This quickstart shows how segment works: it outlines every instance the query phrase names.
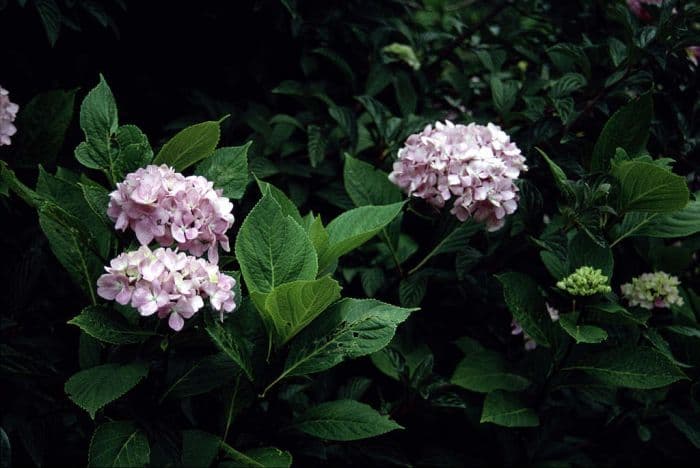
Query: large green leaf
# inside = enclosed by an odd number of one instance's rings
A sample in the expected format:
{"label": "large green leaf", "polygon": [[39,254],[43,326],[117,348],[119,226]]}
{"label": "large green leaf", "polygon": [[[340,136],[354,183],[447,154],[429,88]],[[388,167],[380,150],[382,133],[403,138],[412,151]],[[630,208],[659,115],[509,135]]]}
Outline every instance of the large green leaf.
{"label": "large green leaf", "polygon": [[207,121],[185,128],[179,132],[167,142],[163,146],[156,156],[153,162],[158,165],[162,164],[166,164],[173,167],[177,171],[181,171],[209,156],[213,153],[219,141],[220,135],[220,121]]}
{"label": "large green leaf", "polygon": [[116,140],[119,152],[118,156],[115,162],[115,169],[117,177],[115,181],[123,179],[127,174],[147,165],[153,160],[153,151],[146,135],[135,125],[123,125],[118,128],[116,135]]}
{"label": "large green leaf", "polygon": [[398,325],[405,320],[414,309],[401,308],[370,299],[364,300],[347,298],[335,304],[306,328],[293,340],[285,365],[285,369],[281,377],[310,374],[328,369],[345,360],[371,354],[385,347],[391,340]]}
{"label": "large green leaf", "polygon": [[484,393],[488,393],[497,390],[520,391],[531,385],[529,380],[510,371],[506,362],[497,352],[485,349],[477,341],[467,338],[463,338],[458,341],[458,345],[464,352],[464,358],[458,363],[451,379],[452,383],[468,390]]}
{"label": "large green leaf", "polygon": [[97,411],[109,403],[120,397],[137,385],[148,374],[148,364],[141,362],[136,362],[124,365],[116,364],[107,364],[83,370],[71,376],[65,385],[65,390],[71,400],[89,413],[93,419]]}
{"label": "large green leaf", "polygon": [[537,344],[546,347],[550,347],[549,331],[551,326],[550,319],[546,311],[544,299],[540,293],[536,282],[530,276],[515,272],[509,272],[496,276],[503,286],[504,299],[508,308],[527,334],[531,336]]}
{"label": "large green leaf", "polygon": [[599,327],[591,325],[578,324],[579,317],[579,313],[569,313],[560,315],[559,323],[564,330],[572,337],[575,339],[576,343],[599,343],[606,340],[608,336],[607,332],[603,329]]}
{"label": "large green leaf", "polygon": [[545,160],[551,172],[557,187],[563,194],[569,197],[574,197],[574,192],[571,186],[571,182],[568,180],[566,175],[559,165],[558,165],[552,160],[549,157],[546,153],[539,148],[535,148],[541,155]]}
{"label": "large green leaf", "polygon": [[48,239],[51,249],[56,257],[72,278],[90,297],[93,303],[96,303],[95,286],[96,279],[103,270],[103,262],[97,253],[99,249],[91,236],[85,232],[82,223],[53,203],[43,202],[39,208],[39,223],[42,230]]}
{"label": "large green leaf", "polygon": [[684,237],[692,235],[700,231],[700,200],[696,199],[688,204],[684,209],[670,213],[643,213],[635,212],[627,213],[624,218],[617,231],[616,243],[627,237],[638,236],[643,236],[661,238],[669,238]]}
{"label": "large green leaf", "polygon": [[113,344],[130,344],[142,342],[150,336],[153,336],[153,333],[130,324],[126,322],[120,314],[115,311],[111,311],[103,307],[95,306],[91,306],[86,308],[77,316],[67,322],[78,327],[89,335],[101,341]]}
{"label": "large green leaf", "polygon": [[273,185],[260,179],[256,179],[259,188],[262,196],[269,195],[275,200],[281,209],[283,216],[291,216],[300,226],[304,224],[300,213],[296,205],[289,199],[285,193]]}
{"label": "large green leaf", "polygon": [[385,205],[395,203],[401,201],[402,197],[400,192],[396,185],[390,182],[386,173],[365,162],[346,155],[345,159],[343,176],[345,189],[356,206],[377,205]]}
{"label": "large green leaf", "polygon": [[566,370],[581,370],[596,378],[607,385],[641,389],[651,389],[666,386],[679,380],[687,378],[681,370],[664,356],[651,348],[643,346],[636,346],[632,348],[624,347],[615,348],[587,355],[570,365]]}
{"label": "large green leaf", "polygon": [[303,280],[290,282],[277,286],[268,294],[256,299],[256,292],[252,293],[254,302],[260,301],[257,306],[263,317],[263,321],[270,327],[276,343],[280,345],[285,343],[303,329],[331,304],[340,298],[341,288],[337,281],[329,276],[325,276],[317,280]]}
{"label": "large green leaf", "polygon": [[302,227],[289,216],[284,216],[279,205],[272,196],[266,194],[256,205],[243,222],[236,239],[235,252],[244,279],[249,291],[268,293],[278,285],[297,280],[313,280],[318,270],[317,256],[313,245]]}
{"label": "large green leaf", "polygon": [[237,450],[227,444],[223,443],[222,448],[226,454],[231,460],[222,461],[218,466],[220,468],[289,468],[292,463],[292,457],[290,453],[274,447],[264,447],[253,449],[243,452]]}
{"label": "large green leaf", "polygon": [[214,187],[218,189],[223,189],[224,196],[238,200],[243,197],[249,179],[247,154],[251,144],[251,141],[242,146],[234,147],[225,147],[215,150],[213,154],[199,163],[195,170],[196,174],[203,176],[214,183]]}
{"label": "large green leaf", "polygon": [[382,415],[368,405],[352,400],[338,400],[320,404],[311,408],[295,419],[293,427],[307,434],[323,439],[337,441],[347,441],[358,440],[373,437],[398,429],[403,427],[387,417]]}
{"label": "large green leaf", "polygon": [[150,448],[145,434],[131,421],[112,421],[100,425],[94,432],[89,449],[89,459],[88,466],[93,467],[138,467],[147,465],[150,461]]}
{"label": "large green leaf", "polygon": [[619,180],[620,185],[619,204],[622,212],[635,211],[654,213],[664,213],[683,209],[689,201],[689,192],[685,179],[664,168],[658,166],[652,163],[637,161],[626,161],[614,166],[611,173]]}
{"label": "large green leaf", "polygon": [[56,90],[40,94],[31,99],[18,114],[16,125],[19,130],[16,137],[17,154],[21,155],[14,164],[18,167],[34,167],[38,164],[45,164],[49,165],[55,162],[57,155],[63,144],[65,135],[73,116],[75,96],[75,91]]}
{"label": "large green leaf", "polygon": [[253,344],[244,334],[240,328],[236,323],[237,318],[235,315],[231,317],[222,324],[212,313],[205,313],[204,318],[205,330],[216,346],[228,356],[232,360],[243,369],[250,380],[253,380],[252,358]]}
{"label": "large green leaf", "polygon": [[480,422],[488,422],[507,427],[534,427],[539,425],[539,417],[532,409],[525,406],[523,404],[515,394],[502,391],[495,391],[486,395],[482,411]]}
{"label": "large green leaf", "polygon": [[594,147],[591,162],[591,170],[596,171],[606,171],[618,147],[623,148],[630,156],[635,156],[644,151],[648,137],[653,110],[652,94],[648,92],[627,104],[614,113],[606,123]]}
{"label": "large green leaf", "polygon": [[330,222],[326,228],[329,236],[328,246],[319,260],[319,270],[323,270],[341,256],[358,247],[373,237],[386,226],[400,213],[403,206],[403,201],[389,205],[375,206],[364,206],[347,211]]}
{"label": "large green leaf", "polygon": [[217,455],[221,446],[221,439],[218,437],[206,432],[198,430],[184,430],[182,433],[182,466],[189,468],[209,468]]}
{"label": "large green leaf", "polygon": [[112,139],[118,129],[118,119],[116,102],[112,93],[103,76],[100,74],[100,83],[90,91],[83,101],[80,110],[80,125],[85,135],[86,140],[76,150],[76,159],[88,168],[103,170],[111,182],[116,182],[118,178],[115,163],[117,153],[112,146]]}
{"label": "large green leaf", "polygon": [[222,353],[207,356],[196,362],[184,372],[170,381],[167,389],[160,398],[161,402],[166,399],[178,399],[201,394],[206,393],[212,390],[229,384],[236,376],[240,375],[241,368],[230,358],[228,354]]}

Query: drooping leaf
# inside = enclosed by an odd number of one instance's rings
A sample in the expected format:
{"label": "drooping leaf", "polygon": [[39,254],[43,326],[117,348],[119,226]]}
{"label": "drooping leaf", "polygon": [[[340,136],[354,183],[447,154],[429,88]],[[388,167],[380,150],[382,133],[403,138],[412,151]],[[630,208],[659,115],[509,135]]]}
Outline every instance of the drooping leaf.
{"label": "drooping leaf", "polygon": [[114,344],[130,344],[142,342],[149,337],[154,335],[152,332],[140,328],[127,323],[119,313],[99,306],[91,306],[86,308],[77,316],[67,322],[78,327],[89,335],[103,342]]}
{"label": "drooping leaf", "polygon": [[480,421],[481,423],[488,422],[502,426],[509,427],[535,427],[539,425],[539,418],[533,409],[526,407],[515,394],[498,390],[487,394],[484,402]]}
{"label": "drooping leaf", "polygon": [[486,393],[496,390],[519,391],[526,389],[530,384],[529,380],[510,371],[506,362],[497,352],[485,349],[477,341],[467,338],[461,338],[458,343],[464,354],[464,358],[458,363],[450,381],[454,384],[471,391]]}
{"label": "drooping leaf", "polygon": [[651,348],[642,346],[636,346],[632,348],[619,347],[587,355],[570,365],[566,370],[581,370],[594,377],[606,385],[642,389],[649,389],[662,387],[683,379],[688,379],[681,370],[665,357]]}
{"label": "drooping leaf", "polygon": [[607,332],[598,326],[578,324],[579,314],[577,313],[569,313],[560,315],[559,323],[564,330],[572,337],[575,339],[576,343],[599,343],[605,341],[608,337]]}
{"label": "drooping leaf", "polygon": [[236,324],[237,317],[233,316],[227,320],[222,324],[212,313],[205,313],[204,320],[205,330],[216,346],[240,367],[246,374],[250,380],[253,380],[252,358],[253,348],[253,343],[246,337],[241,329]]}
{"label": "drooping leaf", "polygon": [[311,408],[295,419],[293,427],[309,435],[323,439],[337,441],[347,441],[358,440],[377,436],[398,429],[403,429],[400,425],[387,417],[382,415],[368,405],[352,400],[338,400],[319,404]]}
{"label": "drooping leaf", "polygon": [[281,345],[285,343],[310,323],[331,304],[340,298],[340,292],[341,288],[337,281],[327,275],[317,280],[303,280],[286,283],[276,287],[264,297],[264,303],[257,308],[264,317],[264,322],[271,326],[276,342]]}
{"label": "drooping leaf", "polygon": [[227,444],[223,443],[222,448],[231,461],[226,460],[217,465],[221,468],[289,468],[292,463],[292,456],[289,452],[273,447],[265,447],[253,449],[243,452],[237,450]]}
{"label": "drooping leaf", "polygon": [[520,273],[510,272],[496,276],[503,286],[504,298],[509,310],[520,324],[525,332],[533,338],[538,345],[549,347],[550,343],[549,335],[550,319],[546,311],[544,300],[538,289],[537,283],[530,277]]}
{"label": "drooping leaf", "polygon": [[646,162],[634,161],[627,161],[614,166],[611,174],[618,179],[620,184],[619,204],[622,212],[635,211],[651,213],[665,213],[683,209],[687,205],[689,198],[689,192],[684,178],[654,164]]}
{"label": "drooping leaf", "polygon": [[345,188],[351,198],[356,206],[375,205],[385,205],[400,202],[402,198],[401,194],[397,187],[389,181],[387,174],[377,169],[372,165],[365,162],[346,155],[345,160],[343,176]]}
{"label": "drooping leaf", "polygon": [[397,326],[407,318],[412,310],[389,305],[376,300],[344,299],[335,304],[302,331],[292,342],[285,365],[284,376],[302,375],[319,372],[330,368],[345,360],[371,354],[383,348],[391,341]]}
{"label": "drooping leaf", "polygon": [[631,212],[626,214],[617,232],[616,242],[628,237],[641,236],[660,238],[670,238],[690,236],[700,231],[700,199],[693,200],[684,208],[678,211],[667,213],[649,213]]}
{"label": "drooping leaf", "polygon": [[150,461],[150,448],[146,435],[132,421],[113,421],[104,423],[95,430],[90,444],[88,466],[93,467],[138,467],[147,465]]}
{"label": "drooping leaf", "polygon": [[249,290],[264,293],[268,293],[278,285],[297,280],[313,280],[318,270],[318,261],[314,247],[302,227],[289,216],[283,216],[280,206],[270,195],[266,193],[251,211],[242,224],[236,240],[235,251],[245,283]]}
{"label": "drooping leaf", "polygon": [[606,171],[610,166],[610,161],[614,156],[616,148],[620,147],[633,156],[640,154],[645,148],[648,137],[653,110],[653,102],[651,93],[647,92],[624,106],[614,113],[606,123],[595,145],[591,159],[591,170],[596,171]]}
{"label": "drooping leaf", "polygon": [[208,356],[196,362],[183,373],[172,380],[167,389],[160,398],[161,401],[166,399],[179,399],[205,393],[230,383],[236,376],[240,375],[241,368],[231,359],[228,354],[224,352]]}
{"label": "drooping leaf", "polygon": [[148,374],[148,364],[141,362],[136,362],[128,364],[107,364],[83,370],[73,375],[65,384],[65,390],[71,400],[90,414],[93,419],[97,411],[109,403],[120,397],[137,385]]}
{"label": "drooping leaf", "polygon": [[194,468],[209,468],[217,455],[221,446],[221,439],[209,433],[198,430],[184,430],[182,433],[182,466]]}
{"label": "drooping leaf", "polygon": [[220,135],[220,121],[207,121],[185,128],[179,132],[167,142],[165,143],[156,156],[153,163],[157,165],[164,164],[171,166],[177,171],[182,171],[190,166],[211,155],[214,151],[219,141]]}
{"label": "drooping leaf", "polygon": [[394,219],[400,212],[403,206],[403,201],[389,205],[375,206],[364,206],[347,211],[330,222],[326,228],[329,236],[328,247],[319,261],[319,268],[322,272],[325,267],[341,256],[358,247],[373,237]]}
{"label": "drooping leaf", "polygon": [[582,266],[590,266],[597,269],[601,269],[604,275],[611,279],[613,271],[614,261],[612,252],[609,247],[602,247],[596,243],[583,231],[580,231],[570,240],[568,248],[569,268],[569,273],[573,273],[578,268]]}
{"label": "drooping leaf", "polygon": [[212,155],[200,162],[195,169],[196,174],[203,176],[214,183],[214,188],[219,189],[223,189],[223,195],[230,198],[238,200],[243,196],[249,179],[247,154],[252,141],[245,144],[246,145],[235,147],[224,147],[215,150]]}

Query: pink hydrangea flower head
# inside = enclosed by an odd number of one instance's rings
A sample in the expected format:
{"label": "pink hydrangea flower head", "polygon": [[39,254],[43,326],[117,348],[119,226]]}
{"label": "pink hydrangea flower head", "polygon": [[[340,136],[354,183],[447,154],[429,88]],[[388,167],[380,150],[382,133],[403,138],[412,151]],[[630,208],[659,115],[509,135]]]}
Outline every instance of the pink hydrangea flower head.
{"label": "pink hydrangea flower head", "polygon": [[185,176],[164,165],[150,165],[127,175],[124,181],[117,184],[117,189],[111,193],[107,213],[115,223],[115,228],[123,231],[128,228],[133,230],[141,245],[147,245],[155,240],[162,246],[169,246],[176,243],[179,248],[200,257],[206,252],[211,262],[218,263],[218,248],[219,244],[225,251],[230,251],[229,240],[225,232],[233,225],[232,204],[228,198],[222,196],[222,191],[213,189],[213,183],[200,176]]}
{"label": "pink hydrangea flower head", "polygon": [[17,104],[11,102],[9,98],[9,92],[0,85],[0,146],[11,144],[11,137],[15,134],[17,130],[13,123],[16,117],[19,107]]}
{"label": "pink hydrangea flower head", "polygon": [[690,46],[685,49],[688,57],[688,61],[689,59],[693,65],[697,67],[699,63],[700,59],[700,46]]}
{"label": "pink hydrangea flower head", "polygon": [[183,328],[185,320],[190,318],[205,306],[204,299],[208,298],[212,308],[219,312],[222,321],[224,313],[231,312],[235,309],[234,294],[235,279],[220,272],[218,266],[202,258],[197,258],[169,248],[159,248],[152,252],[147,246],[142,246],[138,250],[122,253],[111,261],[104,274],[97,281],[97,293],[102,298],[115,301],[123,305],[130,304],[143,316],[157,314],[159,318],[168,318],[169,326],[177,332]]}
{"label": "pink hydrangea flower head", "polygon": [[520,150],[500,127],[490,123],[485,126],[474,124],[464,125],[447,122],[426,126],[422,132],[409,136],[403,148],[399,150],[398,157],[388,178],[410,196],[421,198],[436,208],[442,208],[448,200],[452,200],[451,211],[461,222],[471,218],[485,223],[489,231],[499,230],[505,223],[505,216],[513,213],[517,210],[518,189],[514,183],[521,171],[526,171],[525,159]]}

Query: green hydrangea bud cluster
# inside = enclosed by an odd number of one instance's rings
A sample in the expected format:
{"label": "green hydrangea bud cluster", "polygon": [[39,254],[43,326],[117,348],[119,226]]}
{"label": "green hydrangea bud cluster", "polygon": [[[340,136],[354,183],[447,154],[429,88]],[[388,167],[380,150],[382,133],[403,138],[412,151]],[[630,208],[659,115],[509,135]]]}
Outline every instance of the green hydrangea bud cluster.
{"label": "green hydrangea bud cluster", "polygon": [[565,278],[557,282],[557,287],[566,291],[570,294],[576,296],[591,296],[600,293],[606,293],[611,292],[611,288],[608,284],[609,278],[603,274],[601,269],[595,269],[589,266],[582,266]]}
{"label": "green hydrangea bud cluster", "polygon": [[621,292],[631,306],[640,306],[651,311],[654,307],[661,308],[667,308],[671,305],[683,305],[683,299],[679,296],[678,286],[680,283],[677,277],[661,271],[652,273],[645,273],[633,279],[631,283],[621,285]]}

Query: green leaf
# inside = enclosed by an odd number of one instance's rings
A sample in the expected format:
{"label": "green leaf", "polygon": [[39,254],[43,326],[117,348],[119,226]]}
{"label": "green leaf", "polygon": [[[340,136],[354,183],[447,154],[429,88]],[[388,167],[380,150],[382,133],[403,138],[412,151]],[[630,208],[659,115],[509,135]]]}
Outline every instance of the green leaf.
{"label": "green leaf", "polygon": [[358,135],[358,131],[357,122],[354,115],[350,109],[333,105],[328,110],[329,115],[337,122],[339,127],[349,139],[351,147],[354,147],[357,141]]}
{"label": "green leaf", "polygon": [[596,171],[607,171],[610,165],[610,160],[615,154],[616,148],[621,147],[632,156],[636,156],[645,150],[653,112],[653,102],[651,93],[647,92],[624,106],[614,113],[606,123],[594,147],[591,159],[591,170]]}
{"label": "green leaf", "polygon": [[548,157],[546,153],[539,148],[535,148],[542,156],[545,160],[548,165],[553,176],[557,187],[562,193],[568,197],[573,199],[575,196],[574,192],[571,186],[571,182],[567,179],[566,175],[562,169],[553,161]]}
{"label": "green leaf", "polygon": [[0,468],[10,468],[12,456],[11,451],[11,445],[8,437],[4,429],[0,426]]}
{"label": "green leaf", "polygon": [[685,416],[672,411],[669,415],[671,423],[683,434],[696,448],[700,449],[700,419],[698,419],[697,414]]}
{"label": "green leaf", "polygon": [[326,142],[319,126],[315,125],[309,125],[307,129],[308,138],[307,147],[310,162],[312,167],[316,167],[324,160],[325,156]]}
{"label": "green leaf", "polygon": [[314,247],[302,227],[289,216],[283,216],[280,206],[271,195],[266,194],[255,206],[241,225],[235,244],[235,253],[241,267],[242,274],[249,291],[268,293],[278,285],[297,280],[314,280],[318,271],[318,261]]}
{"label": "green leaf", "polygon": [[689,201],[689,192],[685,179],[668,170],[651,163],[635,161],[628,161],[615,166],[611,173],[619,180],[620,186],[619,203],[622,211],[632,211],[664,213],[683,209]]}
{"label": "green leaf", "polygon": [[530,277],[520,273],[510,272],[496,276],[503,286],[504,298],[508,308],[527,334],[531,336],[537,344],[546,347],[550,347],[549,332],[551,325],[550,319],[546,312],[544,299],[540,293],[536,282]]}
{"label": "green leaf", "polygon": [[164,164],[171,166],[177,171],[182,171],[190,166],[211,155],[214,151],[219,141],[220,135],[220,121],[207,121],[187,127],[179,132],[167,142],[163,146],[154,159],[153,164],[159,165]]}
{"label": "green leaf", "polygon": [[426,295],[427,289],[427,285],[429,276],[420,271],[402,279],[399,284],[399,296],[400,304],[405,307],[418,307]]}
{"label": "green leaf", "polygon": [[337,281],[329,276],[325,276],[317,280],[295,281],[276,286],[271,292],[265,296],[263,307],[258,307],[264,321],[269,327],[279,345],[286,343],[312,321],[331,304],[340,298],[341,288]]}
{"label": "green leaf", "polygon": [[610,349],[585,356],[570,366],[565,370],[581,370],[599,380],[606,385],[640,389],[650,389],[662,387],[687,378],[682,371],[664,356],[651,348],[643,346],[636,346],[632,348],[624,347]]}
{"label": "green leaf", "polygon": [[604,341],[609,337],[605,330],[599,327],[591,325],[579,325],[577,322],[579,318],[579,313],[570,313],[560,315],[559,323],[564,330],[572,337],[575,339],[576,343],[599,343]]}
{"label": "green leaf", "polygon": [[535,411],[523,405],[519,400],[517,395],[502,391],[495,391],[487,394],[484,402],[480,421],[481,423],[488,422],[507,427],[535,427],[539,425],[539,418]]}
{"label": "green leaf", "polygon": [[587,83],[586,77],[578,73],[567,73],[554,82],[549,93],[552,98],[561,98],[569,95],[575,91],[584,87]]}
{"label": "green leaf", "polygon": [[76,149],[76,156],[79,162],[89,168],[103,170],[111,182],[115,182],[120,179],[116,176],[116,169],[115,164],[116,152],[112,147],[112,139],[118,129],[118,122],[117,107],[112,92],[102,75],[100,75],[100,83],[90,91],[81,104],[80,117],[80,125],[85,135],[86,141]]}
{"label": "green leaf", "polygon": [[206,432],[198,430],[184,430],[182,433],[182,466],[190,468],[209,468],[217,455],[221,446],[221,439],[218,437]]}
{"label": "green leaf", "polygon": [[38,164],[50,165],[54,163],[57,155],[63,144],[66,132],[71,122],[74,109],[75,91],[56,90],[40,94],[31,99],[18,114],[16,125],[19,130],[16,136],[17,154],[22,156],[13,164],[19,167],[34,167]]}
{"label": "green leaf", "polygon": [[411,312],[417,309],[405,309],[369,299],[365,300],[347,298],[335,304],[308,326],[292,341],[289,354],[285,364],[285,369],[281,377],[310,374],[323,371],[332,367],[347,359],[351,359],[371,354],[385,347],[391,340],[399,323],[406,320]]}
{"label": "green leaf", "polygon": [[65,390],[71,400],[89,413],[93,419],[97,411],[109,403],[119,398],[138,384],[148,374],[148,364],[141,362],[136,362],[124,365],[116,364],[107,364],[83,370],[71,376],[65,385]]}
{"label": "green leaf", "polygon": [[96,429],[90,442],[88,467],[137,467],[147,465],[150,461],[150,448],[145,434],[131,421],[115,421],[102,424]]}
{"label": "green leaf", "polygon": [[44,202],[39,208],[39,223],[49,242],[52,252],[67,271],[75,283],[79,285],[90,297],[93,303],[96,304],[95,285],[96,279],[103,270],[103,261],[96,253],[98,249],[94,240],[85,231],[83,226],[76,218],[52,203]]}
{"label": "green leaf", "polygon": [[399,106],[402,116],[409,116],[415,113],[417,108],[418,98],[409,74],[404,72],[400,72],[394,76],[393,82],[396,100]]}
{"label": "green leaf", "polygon": [[108,190],[99,184],[83,182],[85,183],[79,183],[78,185],[82,191],[84,200],[96,217],[102,221],[102,223],[112,228],[114,224],[107,215],[107,209],[110,199]]}
{"label": "green leaf", "polygon": [[78,327],[92,337],[104,342],[118,345],[140,343],[149,337],[155,335],[152,332],[141,329],[126,322],[118,312],[109,310],[103,307],[97,306],[91,306],[84,309],[81,314],[68,321],[67,323]]}
{"label": "green leaf", "polygon": [[570,240],[568,248],[569,268],[569,274],[574,272],[578,268],[582,266],[590,266],[594,268],[601,269],[603,274],[610,280],[612,278],[614,263],[612,251],[609,247],[602,247],[596,243],[583,231],[580,231]]}
{"label": "green leaf", "polygon": [[226,385],[232,381],[236,376],[240,375],[241,368],[225,353],[220,353],[208,356],[196,362],[183,373],[179,375],[169,383],[169,388],[162,394],[160,401],[167,399],[180,399],[191,396],[199,395]]}
{"label": "green leaf", "polygon": [[34,4],[41,19],[50,44],[52,47],[54,46],[59,34],[63,17],[59,7],[55,0],[36,0]]}
{"label": "green leaf", "polygon": [[528,379],[509,371],[507,363],[497,352],[485,349],[476,341],[465,337],[459,340],[459,345],[465,354],[464,358],[458,363],[450,381],[454,384],[471,391],[487,393],[497,390],[520,391],[525,389],[531,384]]}
{"label": "green leaf", "polygon": [[116,140],[119,151],[118,157],[115,162],[115,172],[118,178],[114,181],[124,179],[127,174],[147,165],[153,160],[153,151],[145,134],[136,125],[123,125],[118,128],[116,135]]}
{"label": "green leaf", "polygon": [[212,313],[205,313],[204,318],[204,326],[205,330],[216,346],[228,356],[232,360],[241,367],[251,381],[253,380],[252,358],[253,344],[244,334],[240,327],[236,326],[237,316],[232,316],[222,324],[220,320]]}
{"label": "green leaf", "polygon": [[292,457],[290,453],[274,447],[265,447],[249,450],[245,452],[240,452],[227,444],[223,443],[222,447],[225,452],[233,461],[224,461],[218,465],[221,468],[289,468],[292,463]]}
{"label": "green leaf", "polygon": [[283,216],[289,216],[301,226],[304,226],[304,222],[296,205],[289,199],[285,193],[273,185],[260,179],[256,179],[260,191],[263,196],[268,195],[272,197],[277,203],[281,209]]}
{"label": "green leaf", "polygon": [[402,198],[400,191],[394,184],[390,182],[386,173],[363,161],[354,158],[346,154],[345,159],[343,176],[345,189],[356,206],[375,205],[385,205],[400,202]]}
{"label": "green leaf", "polygon": [[329,244],[319,262],[319,269],[322,271],[336,259],[361,245],[373,237],[387,225],[400,213],[404,203],[400,202],[389,205],[375,206],[364,206],[347,211],[330,222],[326,228],[329,236]]}
{"label": "green leaf", "polygon": [[684,209],[670,213],[643,213],[635,212],[627,213],[619,227],[617,234],[616,243],[625,238],[633,236],[642,236],[660,238],[667,238],[686,237],[694,234],[700,232],[700,200],[693,200]]}
{"label": "green leaf", "polygon": [[[426,263],[428,260],[437,255],[458,252],[463,250],[472,236],[483,229],[483,225],[468,219],[467,221],[461,223],[436,245],[436,247],[422,260],[420,266]],[[419,268],[417,266],[414,270]]]}
{"label": "green leaf", "polygon": [[214,183],[214,187],[218,189],[223,189],[223,195],[230,198],[238,200],[243,197],[249,179],[247,154],[252,141],[245,144],[246,145],[235,147],[224,147],[215,150],[213,154],[199,163],[195,170],[195,174],[203,176]]}
{"label": "green leaf", "polygon": [[421,64],[411,45],[395,42],[381,48],[381,52],[394,59],[402,61],[414,70],[420,70]]}
{"label": "green leaf", "polygon": [[507,115],[515,104],[517,96],[518,88],[517,82],[512,80],[504,82],[495,77],[491,79],[490,84],[494,106],[497,111],[500,115]]}
{"label": "green leaf", "polygon": [[322,439],[337,441],[350,441],[364,439],[377,436],[403,427],[387,417],[382,415],[368,405],[352,400],[338,400],[319,404],[311,408],[295,419],[293,427],[309,435]]}

